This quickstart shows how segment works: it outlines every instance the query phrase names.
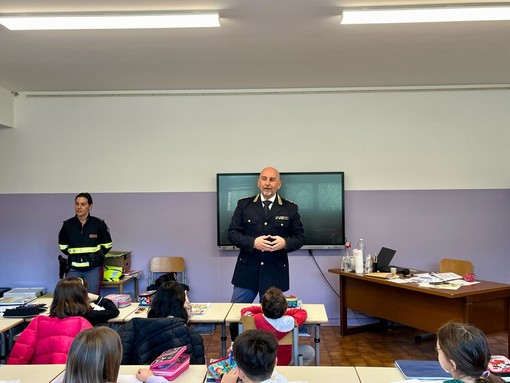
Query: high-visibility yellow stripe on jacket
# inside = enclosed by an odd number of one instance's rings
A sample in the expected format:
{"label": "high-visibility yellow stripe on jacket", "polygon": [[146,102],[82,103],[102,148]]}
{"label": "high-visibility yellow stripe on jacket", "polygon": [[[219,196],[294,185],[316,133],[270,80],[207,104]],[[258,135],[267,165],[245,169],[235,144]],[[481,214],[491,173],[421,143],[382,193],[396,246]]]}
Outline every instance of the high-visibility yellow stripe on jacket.
{"label": "high-visibility yellow stripe on jacket", "polygon": [[83,269],[89,269],[102,265],[104,259],[104,255],[112,248],[112,240],[107,226],[105,222],[97,217],[89,216],[86,222],[83,226],[76,216],[65,221],[59,233],[59,247],[61,251],[69,256],[69,264],[73,267]]}

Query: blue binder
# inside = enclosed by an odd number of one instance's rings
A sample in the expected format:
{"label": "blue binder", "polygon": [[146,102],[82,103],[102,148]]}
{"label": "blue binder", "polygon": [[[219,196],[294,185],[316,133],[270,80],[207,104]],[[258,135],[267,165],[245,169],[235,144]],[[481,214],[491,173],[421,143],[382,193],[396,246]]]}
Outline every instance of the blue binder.
{"label": "blue binder", "polygon": [[452,379],[451,375],[443,370],[438,361],[414,360],[396,360],[395,365],[401,372],[406,379],[439,380],[445,380]]}

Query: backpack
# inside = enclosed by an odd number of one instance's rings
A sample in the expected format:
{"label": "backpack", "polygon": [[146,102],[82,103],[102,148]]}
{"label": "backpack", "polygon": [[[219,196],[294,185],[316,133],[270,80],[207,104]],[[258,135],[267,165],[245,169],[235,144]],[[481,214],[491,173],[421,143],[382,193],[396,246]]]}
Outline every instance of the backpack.
{"label": "backpack", "polygon": [[123,268],[119,266],[104,265],[104,269],[103,280],[110,282],[119,282],[123,275]]}

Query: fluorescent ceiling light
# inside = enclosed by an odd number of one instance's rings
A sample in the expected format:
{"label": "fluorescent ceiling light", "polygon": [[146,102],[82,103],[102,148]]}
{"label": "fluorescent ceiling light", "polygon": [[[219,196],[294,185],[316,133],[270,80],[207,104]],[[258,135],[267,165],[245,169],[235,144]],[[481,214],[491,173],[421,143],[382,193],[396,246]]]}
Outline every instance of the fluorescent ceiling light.
{"label": "fluorescent ceiling light", "polygon": [[401,23],[451,22],[458,21],[493,21],[510,20],[510,6],[495,6],[449,7],[433,7],[421,8],[417,7],[401,8],[344,9],[342,13],[341,24],[378,24]]}
{"label": "fluorescent ceiling light", "polygon": [[51,14],[29,15],[0,15],[0,24],[11,30],[61,30],[84,29],[140,29],[173,28],[216,27],[220,27],[219,17],[218,13],[162,13],[144,13],[138,14],[132,13],[98,14]]}

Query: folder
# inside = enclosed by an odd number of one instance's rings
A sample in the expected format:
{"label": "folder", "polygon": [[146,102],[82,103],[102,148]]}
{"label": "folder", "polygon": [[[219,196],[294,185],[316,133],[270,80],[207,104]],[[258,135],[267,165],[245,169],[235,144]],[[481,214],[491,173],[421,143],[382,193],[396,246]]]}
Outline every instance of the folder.
{"label": "folder", "polygon": [[406,379],[434,380],[445,380],[453,378],[449,373],[445,372],[438,361],[414,360],[396,360],[395,365],[400,371]]}

